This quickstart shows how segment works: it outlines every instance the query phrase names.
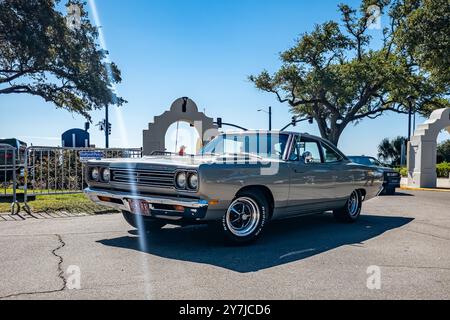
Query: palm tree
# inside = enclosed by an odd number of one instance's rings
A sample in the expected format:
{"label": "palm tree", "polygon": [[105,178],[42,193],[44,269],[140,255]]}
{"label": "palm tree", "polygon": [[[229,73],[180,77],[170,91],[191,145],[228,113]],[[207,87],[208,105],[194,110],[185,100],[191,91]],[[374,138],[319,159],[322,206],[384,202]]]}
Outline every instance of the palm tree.
{"label": "palm tree", "polygon": [[402,146],[405,142],[406,138],[399,136],[391,140],[388,138],[384,138],[381,142],[378,147],[378,158],[384,162],[389,163],[389,162],[393,165],[399,165],[401,160],[401,156]]}
{"label": "palm tree", "polygon": [[384,138],[381,142],[378,147],[378,155],[377,153],[378,158],[384,162],[387,162],[391,157],[393,151],[392,150],[392,146],[388,138]]}

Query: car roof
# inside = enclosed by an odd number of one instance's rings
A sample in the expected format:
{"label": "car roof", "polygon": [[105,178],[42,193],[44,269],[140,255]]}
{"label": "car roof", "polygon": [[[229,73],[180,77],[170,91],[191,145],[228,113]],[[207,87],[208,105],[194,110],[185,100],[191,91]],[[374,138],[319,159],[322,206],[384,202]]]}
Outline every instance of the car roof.
{"label": "car roof", "polygon": [[291,131],[268,130],[255,130],[251,129],[253,130],[242,131],[238,130],[234,130],[223,132],[222,131],[221,135],[230,134],[240,135],[251,134],[258,134],[256,133],[263,134],[270,134],[268,133],[276,134],[297,135],[307,136],[324,140],[327,140],[317,136],[311,135],[308,133],[303,133]]}
{"label": "car roof", "polygon": [[304,137],[308,137],[314,139],[318,139],[324,141],[333,146],[335,146],[327,139],[304,132],[285,131],[273,130],[255,130],[251,130],[243,131],[233,130],[225,132],[223,132],[219,135],[235,135],[256,134],[270,134],[268,133],[276,134],[295,135],[299,135]]}
{"label": "car roof", "polygon": [[372,156],[358,155],[350,155],[347,157],[352,158],[369,158],[376,159],[376,158]]}

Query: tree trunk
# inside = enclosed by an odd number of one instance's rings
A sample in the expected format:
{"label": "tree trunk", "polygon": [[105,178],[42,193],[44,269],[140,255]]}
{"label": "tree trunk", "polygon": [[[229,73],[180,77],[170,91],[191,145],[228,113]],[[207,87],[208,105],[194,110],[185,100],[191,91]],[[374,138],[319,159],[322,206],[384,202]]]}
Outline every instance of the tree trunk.
{"label": "tree trunk", "polygon": [[334,123],[331,124],[331,128],[329,128],[327,123],[326,120],[318,116],[315,117],[315,118],[317,122],[322,139],[323,138],[329,140],[333,145],[337,146],[341,135],[346,125],[343,123],[340,124]]}
{"label": "tree trunk", "polygon": [[331,129],[327,139],[337,147],[341,135],[343,131],[340,127],[339,125],[335,124],[336,125],[332,125],[332,129]]}

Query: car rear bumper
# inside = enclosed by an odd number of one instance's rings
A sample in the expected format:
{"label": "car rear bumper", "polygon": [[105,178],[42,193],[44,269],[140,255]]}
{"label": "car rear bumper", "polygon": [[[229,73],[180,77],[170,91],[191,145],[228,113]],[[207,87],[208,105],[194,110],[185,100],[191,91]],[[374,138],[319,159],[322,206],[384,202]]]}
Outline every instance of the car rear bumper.
{"label": "car rear bumper", "polygon": [[134,211],[129,203],[136,201],[149,205],[149,216],[151,217],[172,220],[188,219],[195,220],[201,220],[205,218],[208,207],[208,201],[201,199],[170,197],[151,195],[134,195],[130,193],[124,192],[101,189],[88,188],[83,191],[92,201],[98,204],[113,208],[130,212]]}
{"label": "car rear bumper", "polygon": [[383,186],[385,189],[388,188],[400,188],[400,184],[401,178],[397,178],[399,179],[389,179],[384,181]]}

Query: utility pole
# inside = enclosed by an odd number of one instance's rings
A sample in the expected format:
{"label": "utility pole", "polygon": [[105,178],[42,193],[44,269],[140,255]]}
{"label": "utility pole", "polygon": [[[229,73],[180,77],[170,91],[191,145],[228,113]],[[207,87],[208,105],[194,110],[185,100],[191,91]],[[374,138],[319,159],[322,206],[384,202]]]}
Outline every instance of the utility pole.
{"label": "utility pole", "polygon": [[412,133],[412,118],[413,100],[412,102],[413,97],[409,95],[408,100],[408,136],[407,140],[403,143],[401,147],[401,165],[405,165],[407,162],[407,153],[408,143],[410,142]]}
{"label": "utility pole", "polygon": [[109,107],[107,104],[105,107],[105,148],[108,149],[109,147],[109,139],[110,131],[109,114]]}
{"label": "utility pole", "polygon": [[408,100],[408,104],[409,108],[408,113],[408,140],[409,142],[411,137],[412,121],[412,104],[411,100]]}
{"label": "utility pole", "polygon": [[268,108],[268,111],[263,109],[259,109],[256,111],[260,112],[264,112],[268,114],[269,116],[269,131],[273,130],[272,129],[272,108],[270,105]]}
{"label": "utility pole", "polygon": [[269,131],[273,130],[272,129],[272,108],[273,107],[269,106]]}

